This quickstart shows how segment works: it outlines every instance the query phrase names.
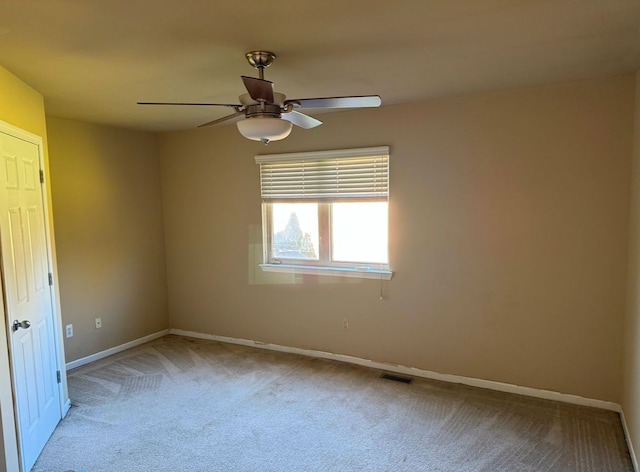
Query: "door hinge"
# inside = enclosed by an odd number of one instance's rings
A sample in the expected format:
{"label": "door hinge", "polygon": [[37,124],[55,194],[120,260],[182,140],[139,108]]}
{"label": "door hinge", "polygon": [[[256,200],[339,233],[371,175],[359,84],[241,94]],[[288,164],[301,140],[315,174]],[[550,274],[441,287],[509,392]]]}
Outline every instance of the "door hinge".
{"label": "door hinge", "polygon": [[56,374],[57,376],[57,383],[60,384],[61,382],[61,372],[58,370]]}
{"label": "door hinge", "polygon": [[48,281],[50,286],[53,286],[53,278],[52,273],[48,273]]}
{"label": "door hinge", "polygon": [[44,182],[44,172],[43,170],[39,170],[40,182],[42,185]]}

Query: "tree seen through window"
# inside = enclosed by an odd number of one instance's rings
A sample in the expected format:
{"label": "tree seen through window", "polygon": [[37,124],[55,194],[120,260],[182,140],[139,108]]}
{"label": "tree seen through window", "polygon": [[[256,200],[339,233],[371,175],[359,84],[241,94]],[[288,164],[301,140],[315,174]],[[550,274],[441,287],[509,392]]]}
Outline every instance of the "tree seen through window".
{"label": "tree seen through window", "polygon": [[317,255],[313,244],[312,237],[309,233],[303,232],[296,212],[291,212],[287,223],[284,230],[275,233],[273,244],[275,258],[294,259],[317,259]]}

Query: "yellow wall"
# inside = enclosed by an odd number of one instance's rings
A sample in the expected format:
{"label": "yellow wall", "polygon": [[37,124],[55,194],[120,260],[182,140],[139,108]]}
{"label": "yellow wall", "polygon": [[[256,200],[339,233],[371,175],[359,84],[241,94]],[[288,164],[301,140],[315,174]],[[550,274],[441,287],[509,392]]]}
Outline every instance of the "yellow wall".
{"label": "yellow wall", "polygon": [[[162,211],[157,141],[152,133],[131,131],[48,116],[53,200],[57,227],[56,238],[64,325],[73,324],[74,336],[65,340],[65,349],[68,362],[102,351],[168,328],[168,321]],[[102,329],[95,329],[95,317],[102,318]]]}
{"label": "yellow wall", "polygon": [[636,452],[640,452],[640,238],[640,112],[640,71],[636,77],[634,136],[632,182],[631,213],[629,239],[629,267],[628,290],[624,345],[624,392],[622,405],[626,422],[633,447]]}
{"label": "yellow wall", "polygon": [[[324,126],[310,131],[295,129],[289,138],[266,147],[243,139],[232,125],[163,134],[160,138],[170,315],[173,328],[343,354],[435,371],[515,384],[616,402],[621,400],[623,325],[626,275],[634,81],[629,76],[459,98],[323,115]],[[260,273],[260,202],[255,154],[376,146],[391,145],[390,258],[395,278],[381,285],[386,299],[379,301],[380,281],[309,276],[291,277]],[[349,318],[349,331],[342,330],[342,318]]]}
{"label": "yellow wall", "polygon": [[[45,120],[43,97],[4,68],[0,66],[0,120],[39,136],[43,138],[45,159],[45,167],[48,166],[46,125]],[[18,470],[18,461],[11,391],[11,379],[9,371],[6,325],[3,321],[0,325],[0,418],[1,422],[0,433],[0,470]],[[0,313],[0,318],[4,320],[4,313]],[[51,200],[49,194],[49,205]],[[51,205],[49,211],[51,215]],[[51,225],[50,230],[54,230]]]}

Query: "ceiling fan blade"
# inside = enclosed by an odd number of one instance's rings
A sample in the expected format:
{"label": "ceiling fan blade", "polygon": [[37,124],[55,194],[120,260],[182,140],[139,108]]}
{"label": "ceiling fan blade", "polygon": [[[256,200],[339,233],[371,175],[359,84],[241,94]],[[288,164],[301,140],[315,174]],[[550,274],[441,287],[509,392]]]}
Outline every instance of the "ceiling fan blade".
{"label": "ceiling fan blade", "polygon": [[226,121],[239,116],[244,115],[244,111],[240,111],[235,113],[215,120],[199,125],[198,128],[210,126]]}
{"label": "ceiling fan blade", "polygon": [[290,103],[293,103],[296,108],[355,108],[378,107],[381,105],[381,98],[375,94],[370,96],[359,96],[337,97],[311,98],[288,100],[285,101],[285,106]]}
{"label": "ceiling fan blade", "polygon": [[289,112],[284,112],[280,115],[282,119],[290,122],[295,125],[305,129],[310,129],[318,126],[322,124],[323,122],[315,118],[305,114],[293,110]]}
{"label": "ceiling fan blade", "polygon": [[270,81],[253,77],[241,76],[244,84],[252,99],[256,101],[264,101],[268,103],[274,103],[274,92],[273,83]]}
{"label": "ceiling fan blade", "polygon": [[239,108],[243,105],[237,104],[208,103],[174,102],[137,102],[138,105],[159,105],[164,106],[168,105],[170,106],[174,105],[181,106],[223,106],[228,107]]}

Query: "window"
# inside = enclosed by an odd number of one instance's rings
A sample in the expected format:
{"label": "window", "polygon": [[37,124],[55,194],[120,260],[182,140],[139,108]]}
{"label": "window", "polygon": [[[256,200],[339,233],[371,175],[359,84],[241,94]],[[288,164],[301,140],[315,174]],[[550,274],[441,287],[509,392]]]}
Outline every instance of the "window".
{"label": "window", "polygon": [[334,151],[256,156],[256,161],[260,166],[260,177],[263,219],[264,270],[390,279],[392,274],[389,267],[388,244],[389,147],[377,147]]}

